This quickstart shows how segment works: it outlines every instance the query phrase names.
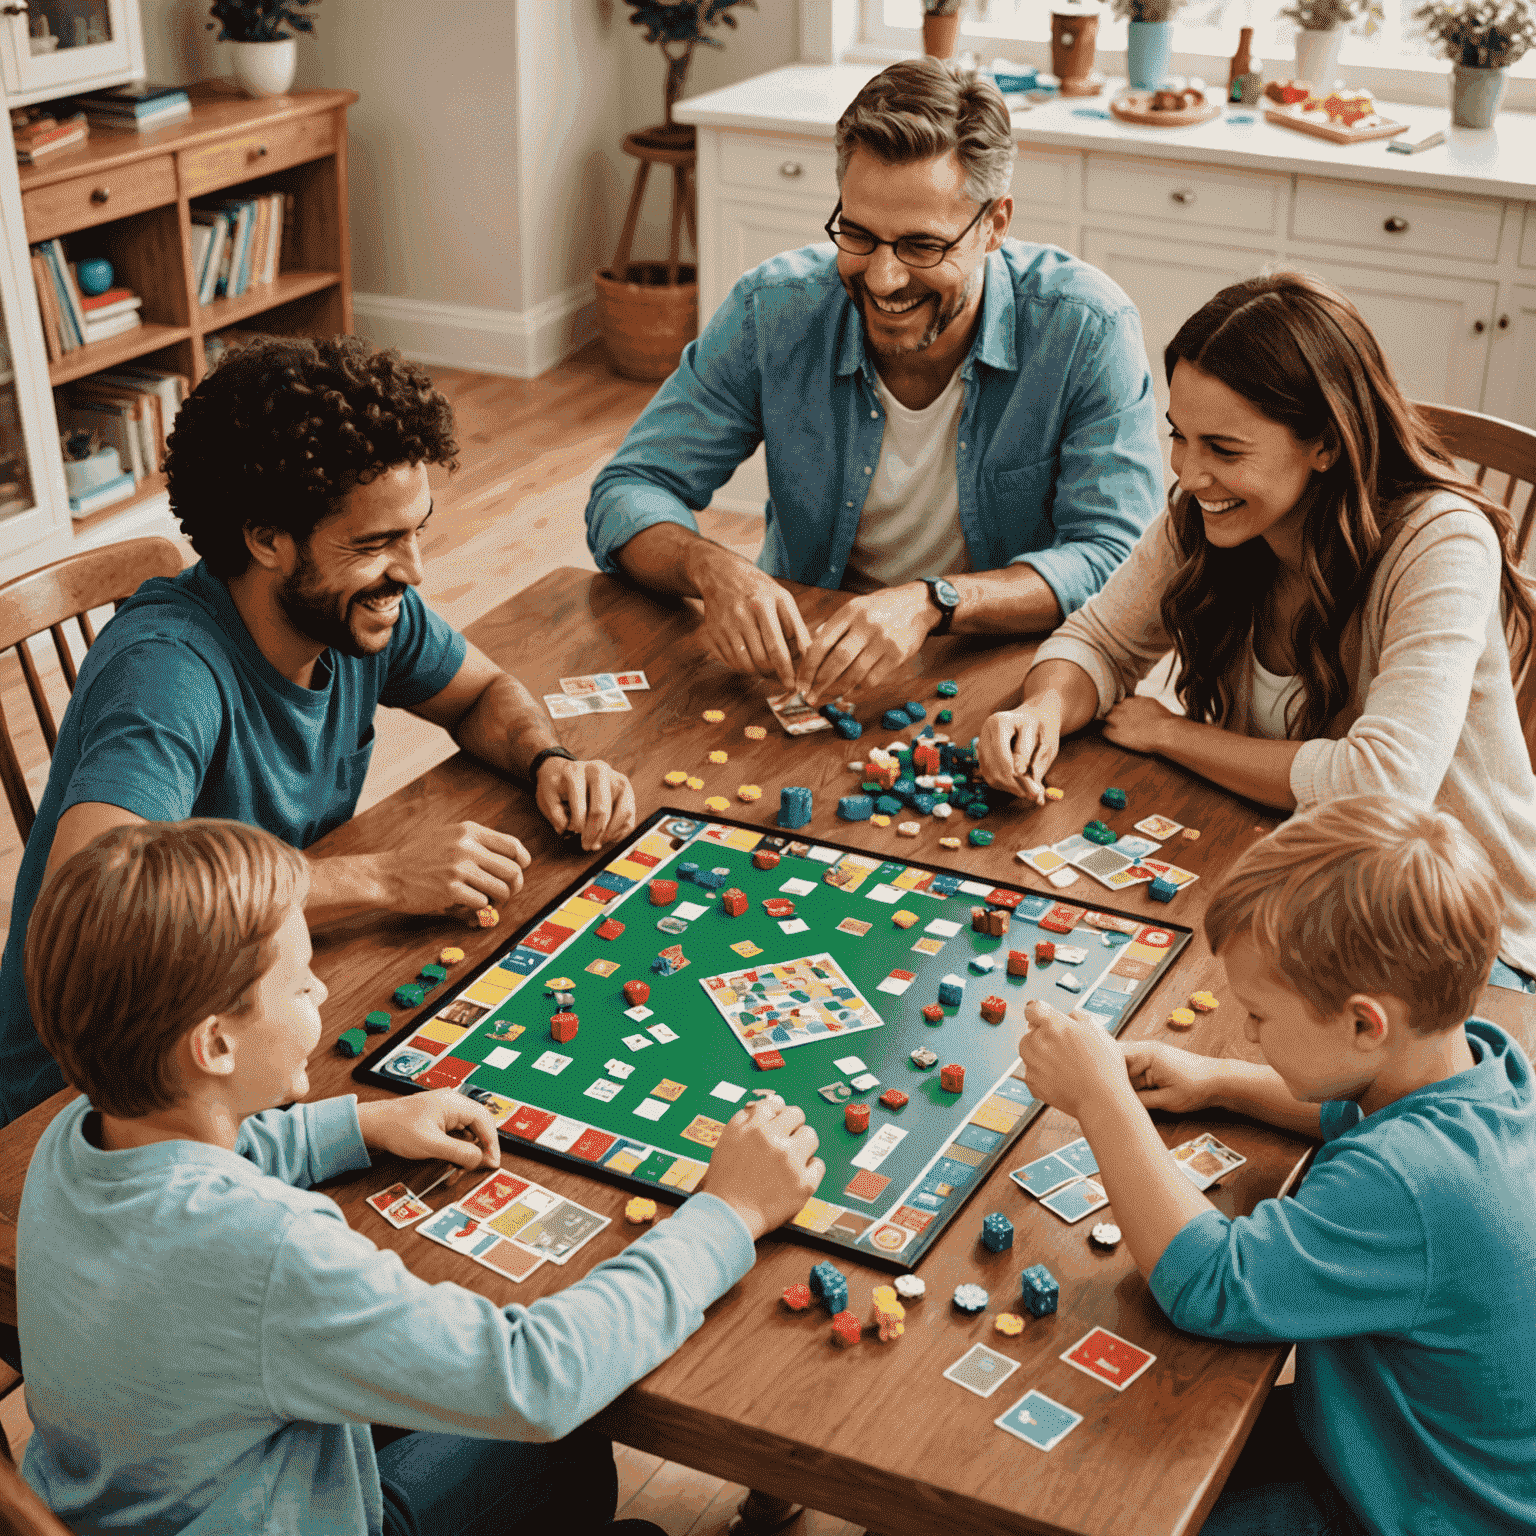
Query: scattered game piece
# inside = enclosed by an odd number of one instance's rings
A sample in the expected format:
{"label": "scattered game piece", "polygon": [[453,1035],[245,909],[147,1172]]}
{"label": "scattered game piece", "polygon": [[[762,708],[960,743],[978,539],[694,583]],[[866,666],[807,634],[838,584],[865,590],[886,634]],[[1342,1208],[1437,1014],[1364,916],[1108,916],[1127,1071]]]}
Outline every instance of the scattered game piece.
{"label": "scattered game piece", "polygon": [[921,1046],[914,1049],[909,1055],[914,1064],[924,1070],[930,1069],[939,1061],[936,1053],[926,1046]]}
{"label": "scattered game piece", "polygon": [[809,1286],[803,1283],[795,1283],[785,1289],[781,1295],[781,1303],[791,1312],[803,1312],[809,1310],[815,1299]]}
{"label": "scattered game piece", "polygon": [[1016,1336],[1022,1332],[1024,1327],[1024,1319],[1015,1314],[1005,1312],[998,1315],[993,1323],[996,1331],[1007,1336]]}
{"label": "scattered game piece", "polygon": [[918,915],[906,909],[899,909],[892,914],[892,923],[902,929],[909,929],[917,923]]}
{"label": "scattered game piece", "polygon": [[657,1214],[657,1205],[654,1200],[637,1196],[627,1202],[624,1213],[627,1221],[637,1224],[644,1224],[654,1220]]}
{"label": "scattered game piece", "polygon": [[943,1373],[945,1378],[985,1399],[1014,1371],[1020,1367],[1018,1363],[978,1342]]}
{"label": "scattered game piece", "polygon": [[727,751],[717,749],[708,753],[708,760],[714,764],[724,764],[729,760]]}
{"label": "scattered game piece", "polygon": [[994,1253],[1001,1252],[1012,1247],[1014,1239],[1014,1227],[1007,1217],[997,1211],[985,1216],[982,1226],[981,1241],[988,1250]]}
{"label": "scattered game piece", "polygon": [[1062,789],[1052,786],[1046,788],[1044,792],[1047,799],[1059,801],[1064,798],[1065,793]]}
{"label": "scattered game piece", "polygon": [[1023,1302],[1028,1309],[1037,1319],[1058,1310],[1059,1284],[1046,1266],[1037,1263],[1024,1270],[1022,1277]]}
{"label": "scattered game piece", "polygon": [[338,1054],[347,1058],[354,1058],[361,1055],[366,1046],[367,1035],[363,1028],[352,1028],[342,1033],[337,1040],[335,1048]]}
{"label": "scattered game piece", "polygon": [[775,1050],[756,1054],[753,1058],[755,1067],[761,1071],[776,1070],[785,1067],[785,1060],[781,1053]]}
{"label": "scattered game piece", "polygon": [[842,1310],[835,1314],[832,1320],[832,1340],[844,1348],[858,1343],[862,1336],[862,1323],[852,1311]]}
{"label": "scattered game piece", "polygon": [[1082,830],[1082,836],[1092,842],[1102,845],[1108,845],[1117,841],[1117,836],[1103,821],[1095,819],[1085,824]]}
{"label": "scattered game piece", "polygon": [[922,1299],[926,1291],[926,1284],[918,1275],[908,1273],[895,1277],[894,1288],[897,1294],[905,1303]]}
{"label": "scattered game piece", "polygon": [[1153,900],[1163,903],[1169,903],[1178,892],[1178,886],[1172,882],[1160,876],[1153,880],[1147,888],[1148,895]]}
{"label": "scattered game piece", "polygon": [[1027,977],[1029,973],[1029,958],[1026,952],[1018,950],[1010,950],[1008,954],[1006,969],[1008,975],[1015,977]]}
{"label": "scattered game piece", "polygon": [[1208,991],[1198,991],[1189,997],[1189,1007],[1199,1013],[1207,1013],[1213,1011],[1219,1006],[1219,1002],[1215,995]]}
{"label": "scattered game piece", "polygon": [[793,916],[795,909],[794,901],[781,897],[773,897],[765,900],[762,904],[765,911],[770,916],[777,920]]}
{"label": "scattered game piece", "polygon": [[439,964],[434,963],[423,965],[418,974],[418,979],[427,984],[429,988],[433,988],[445,981],[447,974],[447,968]]}
{"label": "scattered game piece", "polygon": [[418,1007],[424,1000],[427,988],[415,982],[400,985],[394,991],[392,998],[397,1007],[407,1008]]}
{"label": "scattered game piece", "polygon": [[848,1297],[846,1276],[828,1261],[821,1261],[812,1267],[809,1273],[809,1286],[813,1294],[834,1314],[847,1308]]}
{"label": "scattered game piece", "polygon": [[1153,814],[1134,824],[1134,829],[1159,842],[1165,841],[1183,830],[1183,825],[1160,814]]}
{"label": "scattered game piece", "polygon": [[1036,1389],[1031,1389],[1022,1399],[994,1421],[996,1426],[1043,1451],[1050,1451],[1082,1421],[1082,1416],[1047,1397]]}
{"label": "scattered game piece", "polygon": [[938,989],[938,1002],[944,1006],[959,1006],[963,999],[964,982],[959,977],[947,976],[940,981]]}
{"label": "scattered game piece", "polygon": [[897,824],[896,830],[899,836],[916,837],[921,833],[921,824],[915,821],[904,821]]}
{"label": "scattered game piece", "polygon": [[884,729],[891,731],[902,731],[911,723],[904,709],[890,709],[885,711],[881,718],[881,724]]}
{"label": "scattered game piece", "polygon": [[992,843],[994,835],[991,831],[981,828],[972,828],[968,835],[971,845],[975,847],[983,847]]}
{"label": "scattered game piece", "polygon": [[863,1103],[850,1103],[845,1106],[845,1125],[848,1131],[854,1134],[863,1134],[868,1130],[870,1111],[868,1105]]}
{"label": "scattered game piece", "polygon": [[365,1015],[363,1026],[364,1031],[368,1034],[388,1033],[393,1018],[387,1010],[374,1010]]}
{"label": "scattered game piece", "polygon": [[894,1111],[904,1107],[909,1101],[908,1095],[900,1090],[893,1088],[885,1091],[879,1097],[878,1101]]}
{"label": "scattered game piece", "polygon": [[939,697],[952,698],[957,696],[959,692],[958,684],[952,680],[944,680],[937,685],[936,692]]}
{"label": "scattered game piece", "polygon": [[725,718],[725,713],[718,709],[708,709],[703,712],[703,719],[710,723],[721,723]]}
{"label": "scattered game piece", "polygon": [[943,1008],[938,1004],[925,1004],[921,1010],[922,1017],[931,1024],[942,1023],[944,1016]]}
{"label": "scattered game piece", "polygon": [[1122,1392],[1155,1362],[1156,1356],[1101,1327],[1096,1327],[1061,1355],[1059,1359]]}
{"label": "scattered game piece", "polygon": [[946,708],[938,712],[936,719],[939,724],[948,724],[952,722],[953,718],[953,710]]}
{"label": "scattered game piece", "polygon": [[862,1092],[867,1091],[879,1086],[879,1080],[873,1073],[865,1071],[851,1079],[851,1086],[854,1090]]}
{"label": "scattered game piece", "polygon": [[862,1073],[867,1070],[866,1064],[859,1056],[849,1056],[835,1059],[833,1065],[841,1072],[852,1074]]}
{"label": "scattered game piece", "polygon": [[1075,974],[1069,971],[1058,976],[1055,985],[1074,994],[1082,991],[1082,984]]}
{"label": "scattered game piece", "polygon": [[675,769],[664,773],[664,782],[673,787],[682,787],[690,777],[686,770]]}
{"label": "scattered game piece", "polygon": [[1035,946],[1035,958],[1037,965],[1054,961],[1056,950],[1054,941],[1038,941]]}
{"label": "scattered game piece", "polygon": [[961,1065],[951,1063],[940,1068],[941,1087],[943,1091],[957,1094],[964,1091],[965,1068]]}
{"label": "scattered game piece", "polygon": [[754,740],[762,740],[766,738],[767,732],[765,727],[758,725],[750,725],[744,728],[744,734],[747,739]]}
{"label": "scattered game piece", "polygon": [[862,735],[863,726],[849,715],[840,715],[834,722],[834,728],[839,736],[846,740],[856,740]]}
{"label": "scattered game piece", "polygon": [[740,800],[747,803],[754,803],[762,797],[761,787],[753,784],[744,784],[738,787],[737,795]]}
{"label": "scattered game piece", "polygon": [[984,954],[972,956],[969,962],[969,968],[977,974],[982,975],[989,973],[996,968],[996,963],[992,956]]}
{"label": "scattered game piece", "polygon": [[464,951],[456,946],[448,946],[439,953],[439,963],[449,967],[464,959]]}
{"label": "scattered game piece", "polygon": [[812,790],[802,786],[789,786],[781,789],[781,803],[777,818],[778,824],[782,827],[793,829],[804,826],[811,820],[813,807]]}
{"label": "scattered game piece", "polygon": [[578,1016],[574,1013],[561,1011],[553,1015],[550,1021],[551,1037],[562,1043],[566,1043],[575,1038],[578,1032]]}
{"label": "scattered game piece", "polygon": [[953,814],[953,808],[948,802],[940,801],[933,805],[931,814],[944,821]]}
{"label": "scattered game piece", "polygon": [[818,1095],[830,1104],[845,1103],[852,1095],[852,1090],[845,1082],[839,1081],[825,1085],[817,1090]]}
{"label": "scattered game piece", "polygon": [[760,870],[770,870],[778,866],[781,860],[781,855],[776,851],[769,849],[759,849],[753,853],[753,865]]}
{"label": "scattered game piece", "polygon": [[741,916],[747,911],[749,903],[745,893],[738,888],[733,887],[722,892],[721,903],[722,908],[729,916],[736,917]]}
{"label": "scattered game piece", "polygon": [[1120,810],[1126,809],[1127,799],[1125,790],[1111,787],[1104,790],[1100,797],[1100,802],[1111,809]]}
{"label": "scattered game piece", "polygon": [[957,837],[941,837],[939,840],[940,846],[953,850],[958,849],[962,846],[961,840]]}
{"label": "scattered game piece", "polygon": [[868,820],[874,812],[874,799],[866,793],[841,797],[838,802],[836,814],[841,820],[856,821]]}
{"label": "scattered game piece", "polygon": [[625,925],[614,918],[607,919],[594,930],[597,937],[609,941],[615,940],[624,933]]}
{"label": "scattered game piece", "polygon": [[1199,839],[1201,834],[1199,829],[1186,827],[1181,830],[1181,834],[1183,838],[1193,841]]}
{"label": "scattered game piece", "polygon": [[664,906],[669,905],[676,900],[678,892],[678,882],[670,879],[653,879],[648,886],[648,894],[650,903],[655,906]]}
{"label": "scattered game piece", "polygon": [[1182,1007],[1171,1010],[1167,1021],[1171,1026],[1182,1029],[1192,1027],[1196,1021],[1196,1015],[1193,1009]]}
{"label": "scattered game piece", "polygon": [[1106,1222],[1095,1224],[1091,1229],[1089,1235],[1091,1242],[1098,1246],[1111,1249],[1118,1245],[1122,1238],[1121,1230],[1113,1223]]}
{"label": "scattered game piece", "polygon": [[624,982],[622,990],[624,996],[631,1006],[638,1008],[646,1003],[650,995],[650,987],[648,983],[642,980],[632,980]]}
{"label": "scattered game piece", "polygon": [[900,1337],[904,1332],[905,1309],[898,1298],[896,1290],[891,1286],[878,1286],[872,1292],[873,1320],[880,1342],[888,1342]]}
{"label": "scattered game piece", "polygon": [[704,781],[701,777],[695,776],[688,776],[685,780],[685,784],[688,789],[695,791],[702,789],[704,786]]}
{"label": "scattered game piece", "polygon": [[1001,1024],[1006,1016],[1007,1004],[1005,1000],[996,996],[989,996],[982,1001],[980,1008],[981,1015],[985,1021],[991,1024]]}
{"label": "scattered game piece", "polygon": [[989,1300],[988,1292],[977,1284],[963,1284],[956,1287],[952,1297],[954,1306],[963,1312],[970,1314],[979,1313],[985,1309]]}
{"label": "scattered game piece", "polygon": [[711,796],[704,801],[704,808],[715,814],[723,814],[730,810],[730,802],[728,798],[723,796]]}

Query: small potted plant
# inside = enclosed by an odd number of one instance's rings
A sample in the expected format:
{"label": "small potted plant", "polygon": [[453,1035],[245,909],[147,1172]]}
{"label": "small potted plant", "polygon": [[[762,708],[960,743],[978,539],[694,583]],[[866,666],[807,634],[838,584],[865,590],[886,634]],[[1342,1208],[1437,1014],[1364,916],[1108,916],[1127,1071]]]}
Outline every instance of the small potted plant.
{"label": "small potted plant", "polygon": [[1136,89],[1156,89],[1168,75],[1171,55],[1173,17],[1183,4],[1183,0],[1112,0],[1111,8],[1114,18],[1128,21],[1127,70],[1130,85]]}
{"label": "small potted plant", "polygon": [[1456,126],[1481,129],[1491,127],[1506,86],[1508,69],[1536,44],[1536,7],[1531,0],[1432,0],[1414,10],[1411,17],[1425,36],[1439,44],[1442,54],[1452,62],[1452,119]]}
{"label": "small potted plant", "polygon": [[1376,30],[1382,19],[1380,0],[1294,0],[1278,13],[1298,26],[1296,41],[1295,80],[1308,82],[1320,95],[1330,90],[1337,77],[1339,55],[1346,31],[1352,26],[1362,23],[1367,32]]}
{"label": "small potted plant", "polygon": [[[213,0],[209,13],[214,19],[205,25],[211,30],[217,28],[217,41],[230,43],[235,81],[252,97],[281,96],[291,87],[296,70],[297,60],[295,33],[312,33],[313,20],[300,12],[319,0]],[[279,30],[287,25],[293,32]]]}
{"label": "small potted plant", "polygon": [[949,59],[954,55],[959,25],[961,0],[923,0],[923,18],[922,33],[925,54],[938,59]]}

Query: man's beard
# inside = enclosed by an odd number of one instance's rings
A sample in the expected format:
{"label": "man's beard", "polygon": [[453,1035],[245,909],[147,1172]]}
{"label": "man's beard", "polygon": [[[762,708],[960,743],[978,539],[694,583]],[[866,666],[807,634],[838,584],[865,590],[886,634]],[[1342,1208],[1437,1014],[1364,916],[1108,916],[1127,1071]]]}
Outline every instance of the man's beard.
{"label": "man's beard", "polygon": [[403,593],[404,585],[386,580],[372,588],[356,594],[349,600],[345,612],[337,613],[336,598],[315,581],[315,569],[306,552],[300,550],[298,567],[277,591],[277,602],[288,621],[303,635],[348,657],[362,660],[382,647],[369,648],[360,644],[348,621],[353,606],[361,602]]}
{"label": "man's beard", "polygon": [[[984,267],[979,267],[947,309],[938,303],[930,323],[916,341],[896,344],[877,342],[871,331],[868,318],[868,307],[879,308],[873,303],[862,277],[856,274],[844,279],[844,284],[859,312],[867,344],[879,355],[888,356],[907,355],[926,351],[965,310],[984,278]],[[933,296],[931,292],[921,302],[925,303]]]}

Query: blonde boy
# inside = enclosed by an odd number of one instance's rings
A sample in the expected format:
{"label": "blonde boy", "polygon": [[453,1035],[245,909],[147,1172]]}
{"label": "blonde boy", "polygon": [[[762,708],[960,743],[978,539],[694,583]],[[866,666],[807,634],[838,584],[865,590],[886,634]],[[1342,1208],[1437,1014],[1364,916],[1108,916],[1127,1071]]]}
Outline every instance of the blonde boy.
{"label": "blonde boy", "polygon": [[[1179,1327],[1236,1342],[1297,1341],[1296,1387],[1274,1392],[1204,1531],[1207,1535],[1402,1532],[1464,1535],[1536,1529],[1536,1124],[1530,1063],[1508,1034],[1471,1014],[1498,950],[1503,901],[1486,855],[1448,813],[1365,795],[1302,813],[1248,851],[1210,899],[1206,935],[1229,975],[1228,1005],[1246,1010],[1245,1031],[1268,1065],[1199,1057],[1158,1042],[1115,1042],[1099,1028],[1032,1003],[1020,1049],[1033,1092],[1077,1118],[1096,1153],[1117,1221],[1156,1298]],[[1250,1216],[1230,1222],[1183,1178],[1146,1110],[1224,1108],[1321,1137],[1323,1145],[1293,1198],[1262,1201]]]}
{"label": "blonde boy", "polygon": [[[794,1214],[823,1174],[803,1113],[773,1101],[735,1116],[715,1151],[707,1187],[667,1221],[554,1297],[504,1308],[450,1283],[430,1287],[349,1227],[316,1183],[369,1163],[368,1148],[491,1168],[500,1158],[489,1111],[452,1091],[360,1104],[351,1096],[278,1108],[308,1094],[305,1062],[320,1040],[324,986],[310,973],[303,858],[271,835],[237,823],[206,820],[116,827],[67,860],[41,894],[27,938],[27,985],[42,1040],[82,1096],[44,1131],[28,1173],[18,1224],[18,1308],[32,1435],[22,1471],[75,1532],[350,1532],[589,1531],[608,1528],[617,1492],[610,1446],[578,1426],[697,1330],[706,1307],[752,1267],[755,1237]],[[370,1424],[407,1430],[377,1451]]]}

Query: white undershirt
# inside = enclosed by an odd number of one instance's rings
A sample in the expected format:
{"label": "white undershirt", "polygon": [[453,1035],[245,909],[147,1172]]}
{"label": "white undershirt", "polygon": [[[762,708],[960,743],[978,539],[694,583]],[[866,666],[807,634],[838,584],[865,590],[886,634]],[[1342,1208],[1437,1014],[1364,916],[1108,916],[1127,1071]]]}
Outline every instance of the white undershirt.
{"label": "white undershirt", "polygon": [[1259,661],[1255,653],[1253,664],[1252,694],[1250,707],[1253,730],[1258,736],[1274,740],[1286,739],[1286,712],[1291,699],[1300,690],[1301,680],[1299,675],[1283,676],[1268,671]]}
{"label": "white undershirt", "polygon": [[873,473],[848,565],[861,587],[893,586],[919,578],[972,570],[959,516],[956,470],[959,422],[964,401],[963,381],[958,367],[941,394],[926,408],[916,411],[903,406],[876,375],[876,388],[886,416],[879,462]]}

